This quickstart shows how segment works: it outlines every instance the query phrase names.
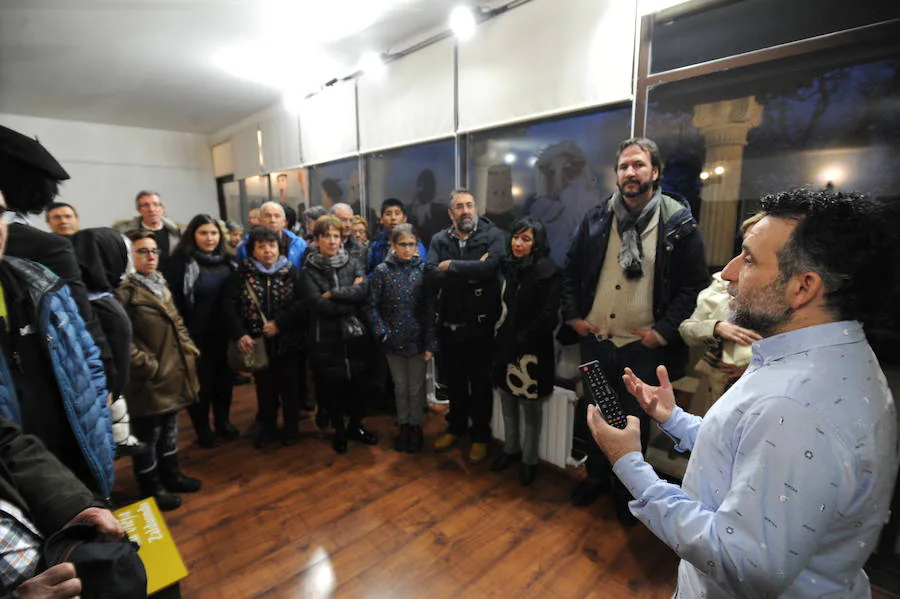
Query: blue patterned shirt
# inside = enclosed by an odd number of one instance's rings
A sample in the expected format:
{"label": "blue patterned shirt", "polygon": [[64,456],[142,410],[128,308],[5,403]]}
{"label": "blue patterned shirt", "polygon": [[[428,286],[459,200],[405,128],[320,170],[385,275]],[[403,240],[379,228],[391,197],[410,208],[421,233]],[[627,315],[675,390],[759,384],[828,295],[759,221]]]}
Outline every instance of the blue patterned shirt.
{"label": "blue patterned shirt", "polygon": [[681,488],[661,480],[637,451],[618,459],[613,469],[637,499],[630,503],[630,510],[681,557],[676,597],[713,599],[722,597],[851,598],[871,597],[868,580],[861,567],[875,547],[882,525],[887,521],[898,463],[897,420],[893,400],[884,376],[858,322],[845,321],[809,327],[767,338],[754,344],[751,365],[741,379],[701,419],[677,408],[662,429],[676,441],[679,450],[692,452]]}

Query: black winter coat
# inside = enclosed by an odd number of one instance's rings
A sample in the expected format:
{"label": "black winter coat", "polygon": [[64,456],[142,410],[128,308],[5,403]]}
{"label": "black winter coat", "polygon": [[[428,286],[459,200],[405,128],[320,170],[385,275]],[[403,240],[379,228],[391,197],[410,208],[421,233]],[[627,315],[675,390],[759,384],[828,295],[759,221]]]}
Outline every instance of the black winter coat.
{"label": "black winter coat", "polygon": [[[662,194],[660,205],[660,224],[653,282],[653,328],[668,342],[664,348],[665,360],[672,381],[683,376],[688,357],[687,347],[678,333],[679,324],[693,313],[698,293],[707,287],[710,281],[703,244],[697,225],[686,202],[679,197],[669,194]],[[613,215],[609,205],[612,195],[584,215],[568,251],[562,279],[561,310],[563,322],[583,318],[590,312],[605,257]],[[563,327],[569,332],[574,334],[570,327]]]}
{"label": "black winter coat", "polygon": [[230,276],[223,290],[223,311],[230,340],[234,343],[245,334],[258,339],[262,334],[263,322],[258,310],[253,303],[245,282],[252,288],[267,319],[276,321],[279,331],[276,336],[264,338],[269,359],[304,352],[304,322],[303,305],[300,299],[298,273],[290,262],[273,274],[267,274],[258,270],[249,257],[239,265],[238,271]]}
{"label": "black winter coat", "polygon": [[555,358],[553,334],[558,322],[558,315],[561,280],[560,271],[549,257],[543,257],[533,264],[519,269],[502,269],[500,277],[501,285],[501,312],[496,333],[492,374],[494,385],[521,399],[535,399],[547,397],[552,393],[555,373]]}
{"label": "black winter coat", "polygon": [[[368,294],[368,283],[365,279],[365,265],[351,257],[345,265],[336,269],[319,266],[316,260],[307,260],[300,274],[300,295],[308,313],[307,351],[314,371],[324,376],[332,378],[350,379],[362,373],[366,367],[366,346],[371,347],[368,336],[344,340],[341,323],[342,318],[351,315],[361,318],[363,305]],[[321,294],[330,290],[333,298],[325,299]],[[357,277],[363,277],[363,283],[356,285],[352,284]]]}
{"label": "black winter coat", "polygon": [[[446,323],[465,326],[460,332],[465,336],[491,337],[498,313],[499,301],[499,288],[497,274],[501,260],[505,254],[505,233],[483,217],[478,220],[477,230],[468,237],[464,248],[460,248],[459,242],[451,236],[449,228],[435,234],[429,248],[425,274],[428,285],[436,290],[435,315],[438,325]],[[438,269],[436,265],[445,260],[451,260],[450,268],[445,272]],[[485,253],[489,257],[483,261],[479,260]]]}

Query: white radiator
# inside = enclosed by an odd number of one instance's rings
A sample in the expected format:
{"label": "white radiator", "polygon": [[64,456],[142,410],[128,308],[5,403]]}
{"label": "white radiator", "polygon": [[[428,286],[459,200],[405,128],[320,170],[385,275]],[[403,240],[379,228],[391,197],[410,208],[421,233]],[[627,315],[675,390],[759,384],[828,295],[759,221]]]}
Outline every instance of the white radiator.
{"label": "white radiator", "polygon": [[[541,434],[539,445],[539,458],[560,468],[579,464],[570,457],[572,444],[576,395],[573,391],[556,386],[550,399],[545,401]],[[493,413],[491,425],[494,437],[502,441],[506,438],[499,395],[495,388],[493,399]],[[520,412],[520,440],[524,427],[524,418]]]}

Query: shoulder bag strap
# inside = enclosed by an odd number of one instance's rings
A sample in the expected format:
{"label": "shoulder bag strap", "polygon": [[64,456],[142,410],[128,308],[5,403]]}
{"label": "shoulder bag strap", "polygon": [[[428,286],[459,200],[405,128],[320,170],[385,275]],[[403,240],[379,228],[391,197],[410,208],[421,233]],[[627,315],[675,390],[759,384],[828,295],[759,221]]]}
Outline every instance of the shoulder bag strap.
{"label": "shoulder bag strap", "polygon": [[260,313],[261,318],[264,325],[267,324],[268,320],[265,315],[261,307],[257,297],[253,289],[247,280],[245,278],[244,282],[247,290],[254,305]]}

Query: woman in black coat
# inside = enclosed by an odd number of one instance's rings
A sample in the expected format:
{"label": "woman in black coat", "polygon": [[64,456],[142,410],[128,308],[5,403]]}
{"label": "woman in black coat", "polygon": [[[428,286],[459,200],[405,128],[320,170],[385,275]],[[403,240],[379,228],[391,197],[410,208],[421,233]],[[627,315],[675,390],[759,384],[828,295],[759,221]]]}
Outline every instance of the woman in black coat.
{"label": "woman in black coat", "polygon": [[[361,383],[366,366],[366,332],[361,326],[361,308],[367,296],[368,286],[365,276],[365,266],[349,256],[341,243],[341,222],[333,216],[323,216],[316,221],[313,234],[316,250],[310,250],[300,277],[301,298],[308,312],[307,353],[317,377],[316,396],[325,402],[335,432],[331,446],[338,454],[347,452],[347,438],[371,445],[377,444],[377,438],[362,426],[365,409],[365,391]],[[343,414],[349,412],[349,422],[345,429]]]}
{"label": "woman in black coat", "polygon": [[259,449],[276,440],[278,405],[282,405],[283,427],[281,441],[283,445],[294,445],[299,439],[298,357],[303,351],[303,312],[298,289],[299,275],[290,260],[279,252],[279,234],[263,227],[254,227],[248,235],[246,246],[249,257],[244,259],[226,284],[223,315],[230,339],[242,352],[251,353],[256,343],[265,343],[268,366],[254,374],[261,427],[254,441],[254,446]]}
{"label": "woman in black coat", "polygon": [[[558,322],[558,315],[561,278],[558,268],[549,257],[549,246],[545,229],[541,222],[531,217],[524,217],[513,223],[507,253],[500,270],[501,288],[501,313],[495,328],[496,334],[494,350],[493,381],[500,394],[505,430],[504,450],[492,463],[491,470],[504,470],[513,460],[522,459],[519,480],[522,485],[531,485],[536,475],[543,403],[552,394],[555,368],[553,334]],[[525,427],[521,442],[519,433],[520,409],[524,415]]]}
{"label": "woman in black coat", "polygon": [[201,352],[197,366],[200,389],[199,401],[188,409],[200,447],[211,448],[219,443],[210,429],[209,412],[212,405],[216,434],[226,440],[238,437],[240,432],[230,423],[229,416],[233,390],[233,376],[226,359],[228,337],[218,320],[221,311],[224,286],[233,271],[218,222],[211,215],[199,214],[191,220],[173,253],[161,263],[160,270],[165,277],[176,307],[183,319],[192,339]]}

